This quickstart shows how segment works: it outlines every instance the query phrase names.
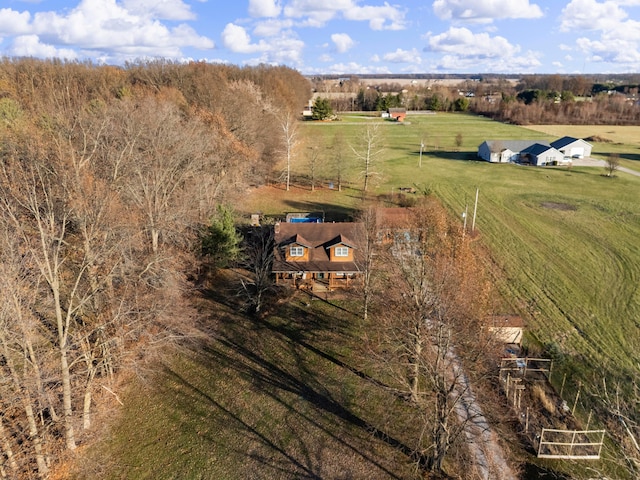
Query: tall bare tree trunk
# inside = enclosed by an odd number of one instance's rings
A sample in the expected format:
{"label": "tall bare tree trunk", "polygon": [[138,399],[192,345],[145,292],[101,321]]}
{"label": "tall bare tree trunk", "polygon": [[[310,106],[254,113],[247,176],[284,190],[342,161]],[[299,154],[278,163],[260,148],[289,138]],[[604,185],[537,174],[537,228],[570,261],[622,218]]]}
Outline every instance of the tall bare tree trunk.
{"label": "tall bare tree trunk", "polygon": [[[0,442],[2,446],[2,450],[4,455],[7,459],[9,467],[13,473],[12,478],[17,477],[18,470],[18,466],[14,456],[4,424],[2,415],[0,413]],[[3,477],[6,478],[6,472],[3,472]]]}
{"label": "tall bare tree trunk", "polygon": [[60,358],[61,376],[63,391],[63,412],[65,431],[65,443],[67,448],[71,450],[75,450],[76,446],[73,422],[71,379],[68,357],[67,334],[68,336],[68,322],[69,312],[64,319],[61,305],[59,284],[57,280],[50,283],[54,297],[58,334],[58,349]]}
{"label": "tall bare tree trunk", "polygon": [[50,392],[45,390],[42,380],[40,369],[33,347],[33,344],[28,335],[25,335],[25,342],[30,362],[30,364],[34,371],[34,375],[36,379],[36,384],[38,392],[43,398],[46,398],[47,405],[49,413],[53,422],[57,422],[59,418],[52,402]]}
{"label": "tall bare tree trunk", "polygon": [[419,322],[414,326],[413,339],[413,348],[412,357],[410,361],[409,383],[410,391],[410,397],[411,401],[416,403],[419,401],[420,375],[420,366],[423,353],[423,342],[420,322]]}
{"label": "tall bare tree trunk", "polygon": [[39,433],[32,403],[31,395],[27,387],[21,381],[15,368],[4,333],[1,337],[3,352],[3,357],[11,376],[14,385],[14,389],[21,401],[27,419],[29,436],[35,452],[36,463],[38,468],[39,478],[45,478],[48,472],[47,464],[42,446],[42,439]]}

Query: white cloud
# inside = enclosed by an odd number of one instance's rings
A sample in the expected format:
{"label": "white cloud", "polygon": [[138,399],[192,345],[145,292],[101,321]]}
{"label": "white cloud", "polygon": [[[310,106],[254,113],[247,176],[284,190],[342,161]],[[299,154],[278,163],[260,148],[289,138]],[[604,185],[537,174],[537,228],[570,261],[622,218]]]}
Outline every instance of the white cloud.
{"label": "white cloud", "polygon": [[435,68],[450,71],[477,71],[518,72],[531,71],[540,66],[539,53],[529,51],[524,54],[520,53],[520,46],[511,44],[506,38],[499,36],[491,36],[487,33],[480,33],[476,34],[465,28],[451,27],[448,31],[438,35],[428,34],[428,45],[424,50],[428,52],[444,53],[443,57],[439,60]]}
{"label": "white cloud", "polygon": [[573,0],[563,9],[562,16],[561,31],[570,32],[578,30],[585,31],[600,31],[600,38],[591,38],[581,37],[576,40],[577,47],[586,57],[590,62],[604,62],[624,65],[635,69],[640,61],[640,22],[629,18],[628,12],[621,7],[640,5],[640,0],[608,0],[601,2],[594,0]]}
{"label": "white cloud", "polygon": [[597,40],[593,40],[586,38],[579,38],[576,42],[578,46],[585,54],[589,55],[589,60],[595,62],[607,62],[621,64],[627,64],[635,68],[640,62],[640,53],[635,43],[622,40],[611,39],[605,42]]}
{"label": "white cloud", "polygon": [[245,28],[229,22],[225,27],[221,35],[224,46],[233,52],[238,53],[252,53],[267,51],[269,48],[268,44],[263,40],[258,43],[251,43],[251,39]]}
{"label": "white cloud", "polygon": [[479,21],[490,22],[495,19],[536,18],[542,17],[543,13],[540,7],[536,4],[531,4],[529,0],[434,0],[433,5],[434,13],[440,18],[446,20]]}
{"label": "white cloud", "polygon": [[257,23],[253,31],[255,35],[263,37],[268,37],[275,36],[281,33],[282,30],[287,29],[292,27],[293,23],[291,20],[284,20],[271,19]]}
{"label": "white cloud", "polygon": [[572,0],[563,10],[561,16],[562,19],[560,29],[565,32],[569,32],[573,30],[608,30],[616,27],[629,15],[619,6],[619,2],[613,1],[607,1],[600,3],[595,0]]}
{"label": "white cloud", "polygon": [[75,8],[58,13],[53,11],[38,12],[31,16],[27,13],[19,13],[6,9],[0,10],[0,33],[21,33],[23,37],[15,38],[7,53],[13,54],[17,51],[31,51],[33,56],[50,56],[58,52],[68,58],[78,57],[80,52],[91,57],[121,62],[127,59],[142,57],[153,57],[182,58],[181,48],[188,47],[211,49],[215,46],[213,41],[196,33],[189,25],[183,23],[173,27],[163,24],[160,19],[178,20],[194,18],[189,7],[181,0],[163,0],[159,2],[147,0],[129,0],[119,3],[114,0],[82,0]]}
{"label": "white cloud", "polygon": [[425,50],[436,52],[451,53],[464,57],[485,58],[512,56],[520,50],[520,47],[512,45],[506,38],[499,36],[492,37],[487,33],[481,33],[475,34],[466,28],[461,28],[451,27],[448,31],[438,35],[433,35],[428,38],[428,46]]}
{"label": "white cloud", "polygon": [[270,37],[266,40],[262,39],[256,43],[252,43],[251,38],[244,27],[229,22],[221,34],[224,45],[232,52],[245,54],[260,53],[259,57],[253,58],[247,61],[248,64],[256,65],[260,63],[271,64],[292,64],[298,66],[302,64],[302,52],[304,48],[304,42],[299,39],[290,31],[281,32],[278,36]]}
{"label": "white cloud", "polygon": [[191,10],[190,6],[181,0],[123,0],[122,5],[124,9],[133,14],[145,17],[178,21],[195,19],[195,16]]}
{"label": "white cloud", "polygon": [[9,49],[9,53],[14,56],[24,56],[42,58],[63,58],[73,60],[78,57],[77,53],[73,50],[69,49],[58,49],[51,45],[41,43],[37,35],[23,35],[15,38],[12,43],[11,47]]}
{"label": "white cloud", "polygon": [[297,18],[305,18],[305,24],[309,26],[318,27],[322,27],[330,20],[336,17],[338,13],[352,7],[352,0],[335,0],[331,2],[324,0],[292,0],[284,9],[284,15],[288,17]]}
{"label": "white cloud", "polygon": [[562,68],[563,66],[563,64],[562,63],[558,61],[554,61],[553,63],[552,61],[552,65],[558,68]]}
{"label": "white cloud", "polygon": [[336,49],[338,53],[344,53],[353,47],[355,43],[348,34],[342,33],[331,34],[331,39],[335,45]]}
{"label": "white cloud", "polygon": [[265,63],[290,64],[298,66],[302,64],[302,54],[305,45],[303,41],[295,37],[291,34],[288,33],[274,39],[270,43],[270,49],[262,58]]}
{"label": "white cloud", "polygon": [[29,12],[20,12],[6,8],[2,8],[0,11],[0,35],[5,34],[20,34],[30,32],[29,23],[31,19],[31,16]]}
{"label": "white cloud", "polygon": [[454,55],[444,55],[433,68],[442,71],[448,71],[452,72],[463,71],[478,71],[480,66],[482,71],[489,71],[498,73],[502,72],[506,73],[521,72],[535,72],[541,65],[537,54],[533,52],[527,52],[524,56],[501,57],[479,59],[473,56],[465,57]]}
{"label": "white cloud", "polygon": [[394,52],[387,53],[383,55],[383,60],[388,62],[395,63],[409,63],[420,64],[422,60],[420,54],[417,49],[405,50],[399,48]]}
{"label": "white cloud", "polygon": [[341,75],[348,74],[385,74],[392,73],[387,67],[383,66],[362,65],[355,62],[351,62],[347,63],[340,63],[329,66],[326,70],[327,73],[337,74]]}
{"label": "white cloud", "polygon": [[385,2],[384,6],[354,6],[344,11],[344,17],[349,20],[365,21],[369,21],[369,25],[372,30],[400,30],[405,28],[405,22],[404,20],[405,12]]}
{"label": "white cloud", "polygon": [[278,0],[249,0],[249,14],[253,17],[276,17],[280,15],[282,8]]}
{"label": "white cloud", "polygon": [[318,60],[325,63],[333,61],[333,57],[327,54],[323,54],[318,57]]}
{"label": "white cloud", "polygon": [[396,6],[392,6],[385,2],[382,6],[359,5],[353,0],[334,0],[330,1],[324,0],[292,0],[284,9],[284,15],[293,18],[301,18],[303,26],[322,27],[330,20],[342,16],[345,20],[368,21],[371,30],[397,30],[405,28],[405,11]]}

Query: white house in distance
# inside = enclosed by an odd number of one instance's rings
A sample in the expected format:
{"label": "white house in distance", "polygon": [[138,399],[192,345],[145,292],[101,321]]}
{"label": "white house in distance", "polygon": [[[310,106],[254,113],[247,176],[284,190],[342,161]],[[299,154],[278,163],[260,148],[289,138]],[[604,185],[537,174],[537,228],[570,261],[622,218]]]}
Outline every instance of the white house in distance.
{"label": "white house in distance", "polygon": [[493,163],[523,163],[538,166],[569,164],[572,158],[581,158],[591,155],[591,144],[583,140],[570,137],[564,137],[551,143],[540,140],[486,140],[478,147],[478,156],[484,160]]}
{"label": "white house in distance", "polygon": [[479,157],[491,163],[509,163],[518,161],[520,158],[520,152],[536,144],[550,146],[549,142],[533,140],[486,140],[479,146],[478,153]]}
{"label": "white house in distance", "polygon": [[520,152],[520,163],[523,163],[537,166],[556,165],[565,163],[564,156],[561,152],[552,146],[536,143]]}
{"label": "white house in distance", "polygon": [[563,153],[564,157],[577,158],[591,157],[592,145],[584,140],[582,139],[577,139],[573,137],[565,136],[551,143],[551,146]]}

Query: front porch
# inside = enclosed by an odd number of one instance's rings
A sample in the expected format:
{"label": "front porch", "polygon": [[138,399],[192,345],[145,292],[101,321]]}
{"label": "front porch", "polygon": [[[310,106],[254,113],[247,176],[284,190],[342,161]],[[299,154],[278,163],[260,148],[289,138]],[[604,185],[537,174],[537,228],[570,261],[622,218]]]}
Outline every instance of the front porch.
{"label": "front porch", "polygon": [[358,279],[358,274],[355,272],[276,272],[276,284],[282,284],[289,285],[295,288],[307,290],[317,293],[324,292],[330,292],[339,289],[349,289]]}

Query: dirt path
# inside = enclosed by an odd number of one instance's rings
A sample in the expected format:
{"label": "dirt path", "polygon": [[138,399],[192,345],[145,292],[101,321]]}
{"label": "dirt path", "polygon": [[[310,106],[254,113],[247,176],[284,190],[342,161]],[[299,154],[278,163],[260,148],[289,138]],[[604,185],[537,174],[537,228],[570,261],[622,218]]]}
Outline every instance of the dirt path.
{"label": "dirt path", "polygon": [[448,356],[452,364],[457,382],[456,389],[453,394],[460,398],[456,405],[455,409],[459,422],[466,422],[465,433],[468,447],[471,455],[474,459],[474,466],[476,470],[477,477],[486,480],[515,480],[517,477],[507,462],[502,448],[483,413],[482,409],[476,399],[471,387],[467,376],[462,369],[461,363],[453,351],[449,351]]}

